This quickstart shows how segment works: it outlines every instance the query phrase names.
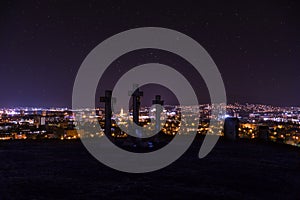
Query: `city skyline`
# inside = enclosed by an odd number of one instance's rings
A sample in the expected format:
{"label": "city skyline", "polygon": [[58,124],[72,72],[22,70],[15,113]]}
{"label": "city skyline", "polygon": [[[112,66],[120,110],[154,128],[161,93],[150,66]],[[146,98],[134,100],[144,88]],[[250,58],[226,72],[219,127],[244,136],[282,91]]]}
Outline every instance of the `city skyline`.
{"label": "city skyline", "polygon": [[0,170],[0,199],[200,199],[295,199],[299,196],[300,126],[299,62],[300,54],[300,2],[295,0],[275,1],[181,1],[42,0],[1,0],[0,5],[0,147],[2,164]]}

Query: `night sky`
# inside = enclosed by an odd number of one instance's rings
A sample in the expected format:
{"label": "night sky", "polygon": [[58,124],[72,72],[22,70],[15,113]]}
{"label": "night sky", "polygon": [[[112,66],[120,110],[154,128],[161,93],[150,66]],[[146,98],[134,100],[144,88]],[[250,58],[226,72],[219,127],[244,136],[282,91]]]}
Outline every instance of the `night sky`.
{"label": "night sky", "polygon": [[[94,47],[107,38],[122,31],[134,28],[151,26],[168,28],[176,30],[188,35],[200,43],[209,53],[217,65],[223,77],[229,102],[254,103],[260,103],[284,106],[300,106],[299,82],[300,78],[300,4],[296,1],[266,2],[256,1],[259,3],[241,1],[233,2],[224,1],[205,3],[192,3],[184,1],[180,3],[163,3],[163,1],[143,3],[134,3],[128,4],[128,1],[83,1],[79,3],[68,1],[1,1],[0,6],[0,68],[1,80],[0,107],[26,106],[61,107],[70,107],[73,83],[78,69],[86,56]],[[192,68],[186,61],[170,53],[151,49],[126,54],[114,62],[101,80],[107,88],[100,88],[95,98],[102,94],[104,89],[110,89],[115,81],[127,70],[136,65],[149,62],[158,62],[172,66],[188,77],[198,94],[199,101],[204,103],[209,101],[207,90],[201,77],[194,75]],[[176,102],[170,92],[158,87],[151,86],[144,88],[147,94],[145,102],[150,101],[154,94],[161,93],[167,104]]]}

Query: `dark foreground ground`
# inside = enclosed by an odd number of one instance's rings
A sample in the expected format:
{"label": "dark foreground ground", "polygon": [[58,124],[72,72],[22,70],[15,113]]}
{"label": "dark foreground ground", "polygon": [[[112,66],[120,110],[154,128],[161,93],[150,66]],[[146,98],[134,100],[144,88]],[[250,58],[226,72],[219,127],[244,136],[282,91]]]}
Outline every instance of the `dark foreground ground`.
{"label": "dark foreground ground", "polygon": [[202,140],[198,138],[187,152],[178,160],[171,165],[161,170],[145,174],[129,174],[116,171],[105,166],[93,158],[85,149],[80,141],[4,141],[0,143],[0,199],[98,199],[102,198],[111,199],[188,199],[192,198],[197,199],[300,199],[300,148],[277,144],[263,144],[252,141],[242,140],[234,143],[220,140],[212,152],[205,158],[200,160],[197,156]]}

